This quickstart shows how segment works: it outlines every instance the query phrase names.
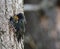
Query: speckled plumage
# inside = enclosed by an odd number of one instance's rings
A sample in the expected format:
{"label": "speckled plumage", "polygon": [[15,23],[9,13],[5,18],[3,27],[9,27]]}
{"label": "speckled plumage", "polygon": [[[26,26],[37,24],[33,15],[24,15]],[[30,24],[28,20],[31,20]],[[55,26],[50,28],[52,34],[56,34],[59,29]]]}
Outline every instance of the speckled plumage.
{"label": "speckled plumage", "polygon": [[[22,13],[20,13],[15,16],[18,18],[17,21],[16,18],[14,19],[14,16],[13,17],[10,17],[10,21],[11,23],[14,27],[17,30],[15,31],[16,37],[17,37],[17,40],[19,42],[22,36],[23,36],[23,33],[24,33],[24,22],[23,22],[24,17]],[[16,21],[15,21],[16,20]]]}

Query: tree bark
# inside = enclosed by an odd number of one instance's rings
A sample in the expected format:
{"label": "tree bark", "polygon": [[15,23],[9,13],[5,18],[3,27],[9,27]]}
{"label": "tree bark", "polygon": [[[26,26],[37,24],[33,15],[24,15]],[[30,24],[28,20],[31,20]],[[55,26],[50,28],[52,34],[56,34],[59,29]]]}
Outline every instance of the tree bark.
{"label": "tree bark", "polygon": [[11,27],[10,29],[9,18],[15,14],[22,13],[23,13],[23,0],[0,0],[0,49],[24,49],[24,46],[23,41],[25,40],[21,39],[21,41],[22,42],[18,43],[16,38],[14,37],[14,33],[12,29]]}

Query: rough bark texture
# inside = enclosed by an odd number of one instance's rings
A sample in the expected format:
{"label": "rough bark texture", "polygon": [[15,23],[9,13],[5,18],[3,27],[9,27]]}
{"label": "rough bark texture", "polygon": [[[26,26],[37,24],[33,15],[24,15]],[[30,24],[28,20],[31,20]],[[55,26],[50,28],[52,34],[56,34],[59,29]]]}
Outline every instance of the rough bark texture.
{"label": "rough bark texture", "polygon": [[20,43],[19,44],[14,36],[14,32],[13,32],[12,28],[9,27],[10,23],[9,25],[9,20],[10,16],[14,16],[12,15],[19,13],[23,13],[23,0],[0,0],[0,49],[24,49],[23,41],[24,41],[22,38]]}

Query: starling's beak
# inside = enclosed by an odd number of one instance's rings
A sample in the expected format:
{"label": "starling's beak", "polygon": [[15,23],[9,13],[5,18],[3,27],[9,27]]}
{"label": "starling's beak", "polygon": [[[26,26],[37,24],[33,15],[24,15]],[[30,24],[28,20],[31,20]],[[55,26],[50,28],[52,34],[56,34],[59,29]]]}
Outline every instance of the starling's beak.
{"label": "starling's beak", "polygon": [[18,16],[14,16],[14,20],[18,21],[19,17],[18,19]]}
{"label": "starling's beak", "polygon": [[18,18],[19,20],[18,16],[14,16],[13,19],[14,19],[17,24],[18,22]]}

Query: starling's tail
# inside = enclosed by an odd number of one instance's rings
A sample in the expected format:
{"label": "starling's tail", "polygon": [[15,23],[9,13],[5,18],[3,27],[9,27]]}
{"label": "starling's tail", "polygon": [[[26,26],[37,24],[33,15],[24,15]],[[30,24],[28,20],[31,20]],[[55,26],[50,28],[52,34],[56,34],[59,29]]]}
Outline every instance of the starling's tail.
{"label": "starling's tail", "polygon": [[16,37],[19,44],[19,41],[21,41],[22,35],[20,33],[16,33]]}

